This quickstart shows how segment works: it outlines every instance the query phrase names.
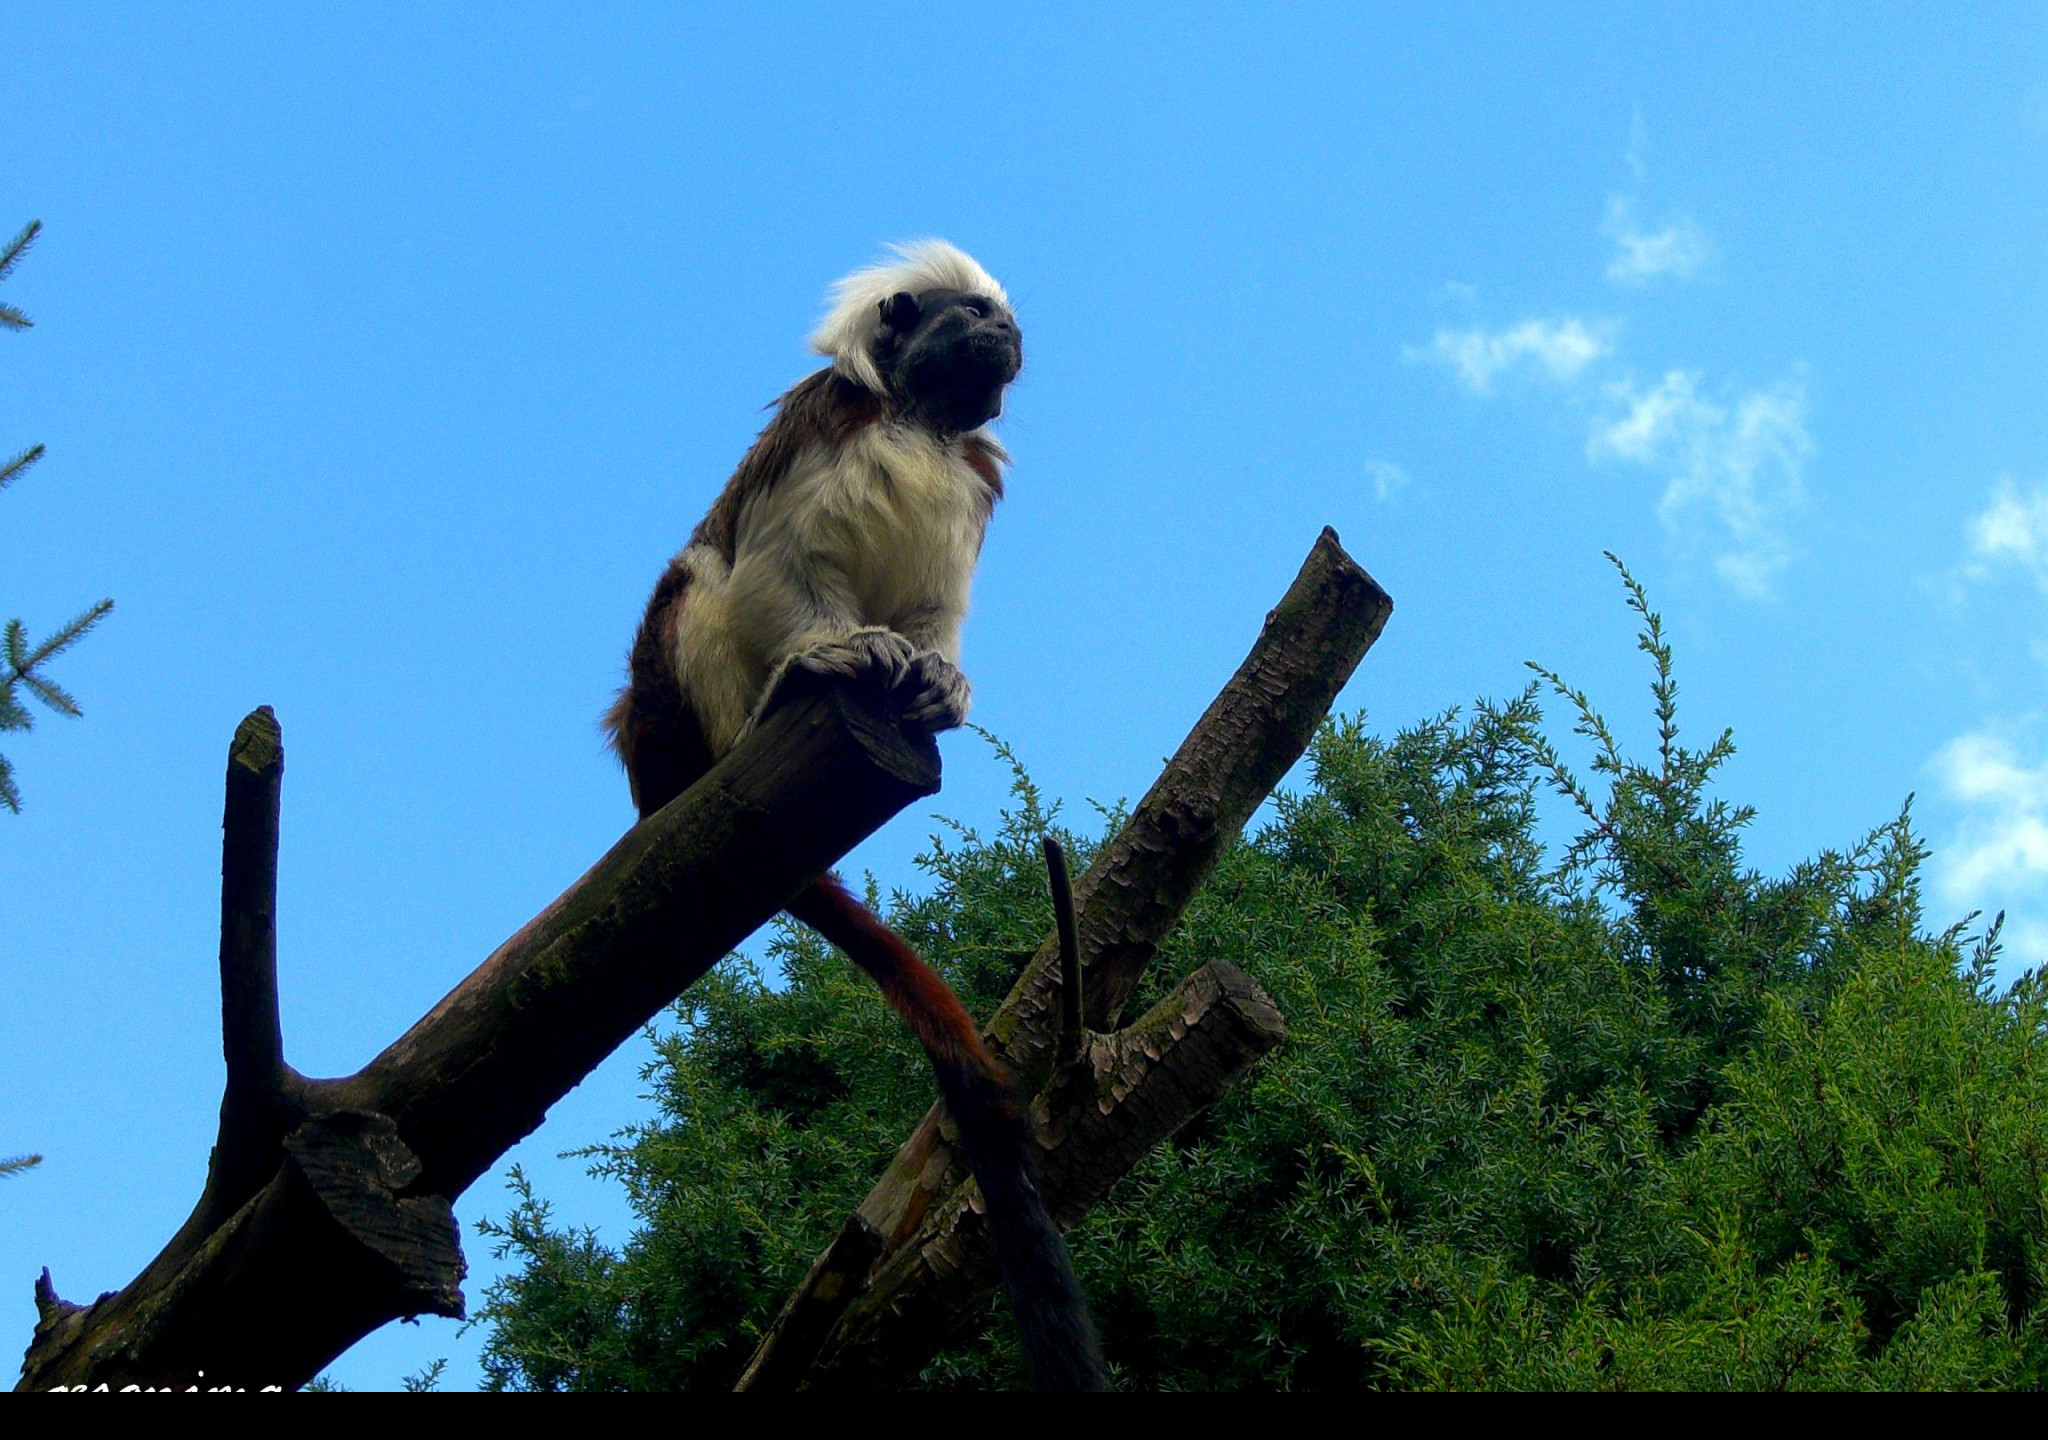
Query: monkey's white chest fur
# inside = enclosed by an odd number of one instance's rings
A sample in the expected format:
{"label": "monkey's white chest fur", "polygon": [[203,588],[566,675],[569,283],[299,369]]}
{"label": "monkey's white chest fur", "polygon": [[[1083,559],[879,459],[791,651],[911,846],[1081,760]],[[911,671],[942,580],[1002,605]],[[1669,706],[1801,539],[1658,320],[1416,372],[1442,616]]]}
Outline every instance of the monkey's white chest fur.
{"label": "monkey's white chest fur", "polygon": [[871,625],[887,627],[956,664],[972,578],[991,504],[988,484],[964,459],[957,441],[942,443],[920,429],[877,424],[866,427],[842,445],[806,456],[766,492],[752,498],[739,515],[733,563],[708,546],[692,546],[686,553],[693,574],[676,641],[677,671],[714,753],[723,753],[738,737],[777,664],[789,655]]}

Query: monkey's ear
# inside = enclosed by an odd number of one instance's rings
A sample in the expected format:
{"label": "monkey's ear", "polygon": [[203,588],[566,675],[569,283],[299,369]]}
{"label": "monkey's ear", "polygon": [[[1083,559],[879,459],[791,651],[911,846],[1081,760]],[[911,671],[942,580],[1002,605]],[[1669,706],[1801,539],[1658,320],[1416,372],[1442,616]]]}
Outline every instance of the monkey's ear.
{"label": "monkey's ear", "polygon": [[899,292],[880,303],[879,312],[882,325],[900,335],[909,333],[915,329],[921,316],[915,297],[906,292]]}

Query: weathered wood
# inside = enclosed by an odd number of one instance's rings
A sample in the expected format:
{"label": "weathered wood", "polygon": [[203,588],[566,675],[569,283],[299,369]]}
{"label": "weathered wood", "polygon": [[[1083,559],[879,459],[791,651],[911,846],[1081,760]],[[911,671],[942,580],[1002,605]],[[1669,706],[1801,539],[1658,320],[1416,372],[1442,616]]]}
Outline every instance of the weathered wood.
{"label": "weathered wood", "polygon": [[238,728],[230,751],[223,822],[222,908],[220,962],[227,1103],[258,1102],[281,1088],[283,1057],[276,979],[276,884],[283,749],[275,714],[267,705],[247,716]]}
{"label": "weathered wood", "polygon": [[905,805],[939,788],[936,744],[868,683],[817,681],[795,686],[761,726],[688,792],[629,832],[587,873],[355,1077],[308,1081],[291,1073],[265,1035],[275,1016],[274,949],[276,782],[282,766],[273,717],[258,711],[239,730],[231,757],[223,897],[224,1040],[235,1087],[258,1091],[267,1067],[277,1079],[261,1124],[242,1126],[243,1106],[224,1103],[222,1134],[200,1203],[172,1241],[130,1285],[82,1308],[60,1300],[46,1274],[36,1287],[39,1317],[18,1388],[222,1385],[297,1387],[377,1325],[412,1313],[462,1314],[462,1262],[451,1202],[543,1118],[549,1106],[808,882]]}
{"label": "weathered wood", "polygon": [[[284,1063],[276,988],[276,879],[283,750],[275,714],[266,705],[244,718],[231,741],[224,785],[220,952],[222,1042],[226,1073],[217,1131],[200,1197],[185,1222],[130,1285],[83,1307],[58,1299],[46,1269],[36,1287],[39,1321],[24,1366],[24,1385],[36,1354],[87,1353],[112,1343],[140,1353],[144,1336],[157,1334],[165,1296],[196,1294],[191,1277],[195,1264],[222,1253],[226,1236],[241,1232],[241,1212],[280,1169],[287,1135],[307,1118],[308,1084]],[[169,1312],[181,1316],[191,1313],[189,1303]]]}
{"label": "weathered wood", "polygon": [[[1087,1213],[1155,1145],[1224,1093],[1285,1035],[1285,1022],[1269,997],[1235,966],[1217,960],[1197,970],[1146,1015],[1118,1033],[1089,1035],[1079,1062],[1034,1107],[1041,1147],[1040,1182],[1049,1206],[1064,1227]],[[802,1388],[890,1389],[910,1384],[943,1344],[981,1311],[981,1295],[1000,1278],[978,1187],[966,1183],[935,1207],[911,1241],[886,1259],[860,1294],[851,1297],[816,1361],[803,1372]]]}
{"label": "weathered wood", "polygon": [[[1150,961],[1217,860],[1284,774],[1300,758],[1342,688],[1386,624],[1393,603],[1326,527],[1241,665],[1116,836],[1105,846],[1074,890],[1088,1024],[1110,1029]],[[941,1105],[931,1107],[856,1212],[859,1225],[887,1241],[868,1278],[871,1287],[948,1203],[965,1178]],[[1061,1029],[1059,939],[1047,935],[986,1029],[992,1043],[1030,1094],[1043,1086],[1054,1068]],[[818,1327],[810,1318],[801,1326],[771,1328],[746,1372],[768,1376],[807,1374],[819,1353],[844,1354],[836,1334],[810,1355],[796,1353]],[[828,1282],[845,1294],[845,1277],[820,1263],[785,1305],[785,1316],[809,1316],[824,1307],[809,1291]]]}
{"label": "weathered wood", "polygon": [[338,1091],[351,1108],[391,1115],[426,1167],[425,1186],[454,1196],[542,1121],[549,1106],[807,884],[902,807],[939,789],[938,751],[930,733],[899,722],[866,686],[838,686],[807,703],[785,705],[684,795],[628,833],[586,876],[506,943],[411,1029]]}
{"label": "weathered wood", "polygon": [[[223,876],[223,1040],[231,1075],[208,1184],[190,1219],[133,1283],[84,1307],[60,1300],[46,1273],[35,1288],[39,1319],[18,1386],[299,1386],[355,1340],[393,1317],[460,1313],[463,1264],[450,1203],[613,1048],[854,843],[911,800],[937,790],[936,747],[862,683],[794,694],[696,787],[638,827],[363,1071],[341,1080],[305,1080],[285,1065],[274,1018],[276,801],[282,758],[273,716],[251,715],[231,755]],[[1325,532],[1253,652],[1075,892],[1088,1019],[1110,1025],[1194,890],[1307,740],[1383,623],[1391,603]],[[1083,1214],[1156,1141],[1223,1090],[1282,1032],[1269,1003],[1229,967],[1206,966],[1142,1021],[1115,1036],[1091,1036],[1080,1064],[1053,1077],[1061,1026],[1058,942],[1048,937],[990,1027],[1007,1060],[1038,1090],[1047,1193],[1064,1222]],[[995,1274],[971,1183],[965,1183],[949,1128],[930,1115],[797,1293],[749,1372],[761,1387],[890,1383],[911,1377]]]}
{"label": "weathered wood", "polygon": [[261,1186],[276,1168],[276,1146],[302,1113],[294,1103],[300,1080],[284,1063],[277,988],[277,861],[284,752],[275,713],[265,705],[240,723],[230,748],[223,819],[220,972],[225,1079],[216,1146],[210,1160],[208,1193],[215,1203],[194,1216],[203,1231],[225,1219],[220,1207],[232,1196],[234,1205]]}
{"label": "weathered wood", "polygon": [[885,1248],[883,1237],[875,1233],[858,1213],[849,1216],[840,1233],[814,1263],[803,1284],[794,1291],[736,1385],[737,1390],[785,1391],[800,1388],[811,1362],[847,1308],[866,1285],[868,1273]]}
{"label": "weathered wood", "polygon": [[1055,917],[1054,933],[1059,949],[1060,971],[1061,1032],[1056,1063],[1062,1066],[1071,1065],[1078,1057],[1086,1036],[1083,1000],[1085,987],[1084,964],[1079,946],[1075,904],[1065,851],[1056,838],[1048,834],[1042,841]]}
{"label": "weathered wood", "polygon": [[[1220,857],[1273,788],[1303,754],[1342,688],[1380,634],[1392,609],[1392,600],[1342,548],[1334,531],[1326,527],[1241,665],[1201,718],[1122,828],[1074,888],[1087,981],[1086,1016],[1091,1028],[1110,1029],[1150,961]],[[1057,939],[1048,935],[989,1024],[990,1035],[1013,1070],[1032,1073],[1052,1058],[1059,1032]]]}

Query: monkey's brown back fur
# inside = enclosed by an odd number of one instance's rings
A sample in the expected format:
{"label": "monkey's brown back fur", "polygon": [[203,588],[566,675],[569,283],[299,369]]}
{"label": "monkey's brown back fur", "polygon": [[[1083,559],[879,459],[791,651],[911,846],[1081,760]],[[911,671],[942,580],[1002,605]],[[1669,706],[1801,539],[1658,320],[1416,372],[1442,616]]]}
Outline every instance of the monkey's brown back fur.
{"label": "monkey's brown back fur", "polygon": [[[998,286],[956,251],[941,247],[904,253],[916,275],[938,266],[954,279],[917,284],[923,299],[882,291],[880,312],[904,332],[872,335],[871,276],[853,278],[829,330],[836,364],[794,385],[654,590],[630,651],[628,683],[605,718],[643,819],[682,795],[744,733],[791,664],[832,675],[885,675],[910,722],[937,728],[963,723],[970,689],[956,662],[971,576],[990,514],[1002,491],[1003,451],[982,427],[1000,411],[1000,394],[1021,366],[1021,338]],[[1107,1388],[1092,1321],[1063,1243],[1035,1181],[1036,1142],[1011,1082],[983,1044],[977,1025],[940,977],[829,873],[795,896],[788,909],[871,975],[923,1046],[987,1206],[987,1214],[1034,1383],[1050,1390]]]}

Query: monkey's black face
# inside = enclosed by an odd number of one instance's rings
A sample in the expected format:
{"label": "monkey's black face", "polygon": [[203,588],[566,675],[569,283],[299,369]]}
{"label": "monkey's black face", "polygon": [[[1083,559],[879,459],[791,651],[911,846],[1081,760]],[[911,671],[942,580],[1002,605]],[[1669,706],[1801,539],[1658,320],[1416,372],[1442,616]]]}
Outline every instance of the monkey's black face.
{"label": "monkey's black face", "polygon": [[974,430],[1001,412],[1003,391],[1022,369],[1021,332],[1007,308],[981,295],[942,289],[912,294],[900,293],[881,304],[882,329],[874,356],[905,418],[945,434]]}

